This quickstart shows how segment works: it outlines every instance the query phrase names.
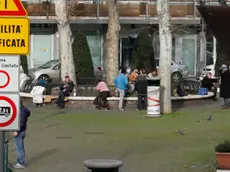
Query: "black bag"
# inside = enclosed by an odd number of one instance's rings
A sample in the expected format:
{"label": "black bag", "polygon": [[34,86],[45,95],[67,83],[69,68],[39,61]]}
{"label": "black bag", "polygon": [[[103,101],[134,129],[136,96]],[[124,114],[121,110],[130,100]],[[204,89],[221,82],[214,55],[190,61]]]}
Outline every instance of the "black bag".
{"label": "black bag", "polygon": [[183,97],[184,96],[184,92],[179,84],[178,86],[177,84],[177,91],[176,91],[178,95],[178,96]]}

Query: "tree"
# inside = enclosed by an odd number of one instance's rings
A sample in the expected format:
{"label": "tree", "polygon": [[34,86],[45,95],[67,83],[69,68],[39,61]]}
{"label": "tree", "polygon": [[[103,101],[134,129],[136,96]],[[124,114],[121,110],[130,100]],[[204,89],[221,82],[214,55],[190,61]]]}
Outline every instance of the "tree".
{"label": "tree", "polygon": [[26,75],[28,75],[28,67],[27,56],[25,55],[20,55],[20,65],[21,65],[23,70]]}
{"label": "tree", "polygon": [[106,80],[108,85],[113,85],[113,81],[116,76],[118,72],[118,58],[119,50],[118,52],[119,38],[120,29],[119,14],[119,0],[107,0],[108,8],[108,13],[109,19],[108,24],[108,28],[106,36],[106,59],[105,68],[106,66],[107,75]]}
{"label": "tree", "polygon": [[159,68],[159,73],[161,77],[161,109],[162,113],[170,113],[172,112],[171,101],[171,71],[172,51],[172,37],[170,29],[170,19],[169,4],[168,0],[157,0],[157,9],[159,24],[159,29],[160,47]]}
{"label": "tree", "polygon": [[77,77],[92,77],[94,73],[93,64],[93,63],[89,47],[86,36],[81,32],[77,32],[76,36],[75,37],[74,41],[72,45],[74,59],[76,74],[77,72]]}
{"label": "tree", "polygon": [[61,72],[61,77],[64,78],[67,74],[72,79],[75,84],[76,84],[76,80],[75,69],[73,58],[72,43],[72,32],[70,28],[69,19],[72,14],[72,9],[75,7],[76,1],[73,0],[70,4],[69,3],[68,5],[66,0],[56,0],[54,1],[55,5],[55,9],[57,20],[58,30],[60,38],[59,43],[60,41],[60,52]]}
{"label": "tree", "polygon": [[156,67],[155,64],[154,54],[152,44],[152,40],[150,35],[148,31],[143,31],[139,33],[139,34],[134,45],[132,56],[131,65],[132,70],[136,68],[143,68],[145,69],[147,73],[152,72],[152,70]]}

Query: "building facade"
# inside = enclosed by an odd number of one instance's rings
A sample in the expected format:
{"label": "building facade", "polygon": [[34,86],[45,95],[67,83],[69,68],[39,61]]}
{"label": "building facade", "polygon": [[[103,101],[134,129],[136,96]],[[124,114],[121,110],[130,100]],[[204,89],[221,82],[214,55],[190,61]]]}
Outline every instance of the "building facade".
{"label": "building facade", "polygon": [[[206,64],[206,48],[205,27],[196,8],[197,2],[193,0],[188,0],[184,1],[178,0],[170,0],[170,9],[172,29],[173,39],[173,60],[179,63],[187,65],[189,69],[189,74],[192,76],[198,75],[200,71]],[[57,27],[55,17],[55,6],[51,0],[24,0],[23,3],[28,13],[31,23],[30,46],[30,55],[28,55],[29,68],[37,67],[52,59],[59,59],[59,35],[57,31]],[[74,16],[72,16],[70,20],[73,37],[77,31],[81,31],[85,33],[88,41],[93,60],[94,66],[104,66],[104,47],[105,37],[108,20],[108,12],[106,2],[106,0],[96,0],[92,1],[88,0],[79,0],[75,8]],[[156,0],[135,0],[131,1],[125,0],[120,0],[120,21],[121,25],[119,53],[119,64],[125,66],[129,67],[132,54],[132,48],[138,33],[144,29],[153,28],[157,28],[158,23],[156,8]],[[157,29],[154,30],[152,37],[156,61],[159,61],[159,39]],[[215,4],[218,2],[210,1],[211,4]]]}

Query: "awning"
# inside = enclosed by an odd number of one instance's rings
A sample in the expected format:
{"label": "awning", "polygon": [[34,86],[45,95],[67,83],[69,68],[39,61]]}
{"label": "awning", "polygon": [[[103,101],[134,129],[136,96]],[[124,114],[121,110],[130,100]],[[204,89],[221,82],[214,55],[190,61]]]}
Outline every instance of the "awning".
{"label": "awning", "polygon": [[222,47],[224,52],[230,57],[230,6],[197,6],[198,9],[201,15],[204,19],[207,24],[209,29],[211,30],[213,34],[216,38],[219,43],[220,47]]}

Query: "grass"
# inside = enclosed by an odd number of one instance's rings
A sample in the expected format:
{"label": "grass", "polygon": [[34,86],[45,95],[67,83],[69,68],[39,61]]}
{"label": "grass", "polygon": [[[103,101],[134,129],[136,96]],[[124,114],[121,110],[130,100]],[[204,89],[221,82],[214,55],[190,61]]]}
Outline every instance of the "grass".
{"label": "grass", "polygon": [[[176,171],[190,172],[197,171],[214,171],[215,167],[215,154],[214,149],[215,145],[224,140],[229,139],[229,134],[230,127],[229,122],[230,118],[229,111],[204,109],[196,112],[192,111],[180,112],[154,119],[148,119],[143,116],[143,112],[127,112],[121,113],[117,112],[101,113],[96,112],[72,113],[57,117],[57,119],[63,122],[69,126],[84,140],[89,139],[90,144],[95,151],[94,153],[97,157],[102,156],[107,156],[122,159],[126,162],[127,161],[126,171],[130,171],[134,167],[136,172],[140,170],[145,171],[171,172]],[[214,120],[208,121],[207,119],[210,113],[212,114]],[[179,135],[177,131],[181,128],[184,132],[184,135]],[[128,166],[131,163],[133,167]]]}
{"label": "grass", "polygon": [[[98,158],[109,158],[120,159],[124,161],[123,172],[214,172],[216,167],[214,147],[219,143],[229,138],[230,125],[229,124],[230,118],[229,111],[211,108],[204,108],[200,110],[196,109],[183,111],[153,119],[144,117],[145,112],[133,111],[118,112],[114,111],[109,112],[99,111],[78,111],[75,109],[70,109],[62,114],[52,115],[48,116],[48,109],[42,112],[36,111],[30,120],[27,142],[27,150],[30,155],[29,159],[31,165],[28,171],[38,172],[42,171],[69,172],[73,171],[78,172],[82,172],[81,167],[85,159]],[[61,153],[46,154],[44,152],[54,149]],[[72,139],[55,140],[54,137],[72,137]],[[49,162],[58,161],[62,160],[61,167]],[[183,130],[184,135],[177,134],[179,129]],[[212,120],[208,122],[207,117],[212,114]],[[44,156],[36,157],[42,151]],[[51,127],[43,127],[49,125]]]}

